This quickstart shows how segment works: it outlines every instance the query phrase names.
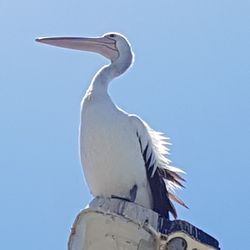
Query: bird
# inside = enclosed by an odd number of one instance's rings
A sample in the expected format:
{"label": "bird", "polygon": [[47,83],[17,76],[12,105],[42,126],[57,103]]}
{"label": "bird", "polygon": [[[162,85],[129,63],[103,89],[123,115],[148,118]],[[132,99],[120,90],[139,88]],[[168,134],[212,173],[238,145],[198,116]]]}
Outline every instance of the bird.
{"label": "bird", "polygon": [[154,130],[144,121],[137,115],[128,113],[123,110],[114,104],[108,92],[109,83],[114,79],[125,73],[134,61],[134,54],[131,46],[127,38],[122,34],[115,32],[110,32],[98,37],[41,37],[36,39],[37,42],[60,47],[92,52],[98,53],[108,59],[110,63],[102,67],[94,76],[81,102],[81,112],[79,133],[80,155],[80,159],[87,184],[93,196],[98,197],[116,198],[136,203],[146,208],[151,209],[159,214],[162,218],[170,219],[169,213],[176,219],[177,215],[176,209],[172,201],[174,201],[187,208],[185,203],[175,194],[175,189],[180,189],[184,187],[183,182],[185,181],[182,176],[185,172],[179,168],[172,166],[171,162],[168,158],[169,151],[168,146],[170,144],[167,137],[162,133]]}

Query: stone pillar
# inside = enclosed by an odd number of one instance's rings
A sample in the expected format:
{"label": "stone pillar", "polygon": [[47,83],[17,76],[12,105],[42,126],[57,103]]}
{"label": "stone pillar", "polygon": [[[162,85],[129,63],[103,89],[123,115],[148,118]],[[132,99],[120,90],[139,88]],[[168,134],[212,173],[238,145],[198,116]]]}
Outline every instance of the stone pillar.
{"label": "stone pillar", "polygon": [[101,198],[97,197],[89,205],[89,207],[80,212],[77,216],[71,230],[68,245],[68,250],[216,250],[220,249],[217,241],[206,233],[187,222],[179,220],[170,221],[162,218],[155,212],[133,203],[118,199]]}

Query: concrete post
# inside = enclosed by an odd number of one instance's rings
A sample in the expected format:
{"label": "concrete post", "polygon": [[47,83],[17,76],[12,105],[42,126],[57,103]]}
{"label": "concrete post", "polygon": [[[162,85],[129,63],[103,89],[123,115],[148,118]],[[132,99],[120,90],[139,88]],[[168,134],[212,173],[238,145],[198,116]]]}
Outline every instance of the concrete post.
{"label": "concrete post", "polygon": [[101,198],[97,197],[89,205],[89,207],[80,212],[77,216],[71,230],[68,245],[68,250],[218,250],[219,246],[218,242],[210,236],[187,222],[179,220],[169,221],[159,217],[157,213],[133,203],[118,199]]}

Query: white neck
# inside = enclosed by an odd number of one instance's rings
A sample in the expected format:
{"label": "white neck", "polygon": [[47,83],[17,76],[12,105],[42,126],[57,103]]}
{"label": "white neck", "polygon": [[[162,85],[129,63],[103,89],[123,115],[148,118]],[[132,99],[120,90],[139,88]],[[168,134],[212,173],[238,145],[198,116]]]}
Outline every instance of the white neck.
{"label": "white neck", "polygon": [[89,91],[91,92],[91,95],[95,95],[100,96],[107,95],[107,91],[109,82],[111,81],[122,74],[129,68],[131,64],[133,59],[133,55],[129,53],[122,56],[119,56],[117,60],[108,65],[106,65],[99,70],[94,77],[88,90]]}

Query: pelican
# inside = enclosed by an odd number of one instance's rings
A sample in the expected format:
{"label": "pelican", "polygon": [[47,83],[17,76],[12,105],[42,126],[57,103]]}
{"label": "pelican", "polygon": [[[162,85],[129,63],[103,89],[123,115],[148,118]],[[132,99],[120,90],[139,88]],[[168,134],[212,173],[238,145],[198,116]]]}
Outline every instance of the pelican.
{"label": "pelican", "polygon": [[171,161],[166,157],[168,153],[167,142],[167,138],[161,133],[154,131],[149,125],[136,115],[127,113],[115,105],[112,101],[108,93],[108,88],[110,81],[121,75],[132,65],[134,56],[131,46],[126,37],[118,33],[107,33],[100,37],[85,38],[81,37],[45,37],[36,39],[35,41],[51,45],[84,51],[96,52],[109,59],[111,63],[102,67],[96,74],[90,84],[82,100],[81,105],[80,134],[79,138],[80,144],[80,157],[86,181],[93,196],[108,197],[122,199],[133,202],[155,211],[163,217],[169,219],[169,212],[176,219],[177,213],[171,199],[186,207],[185,203],[174,194],[175,189],[182,188],[184,179],[180,175],[185,172],[171,165]]}

